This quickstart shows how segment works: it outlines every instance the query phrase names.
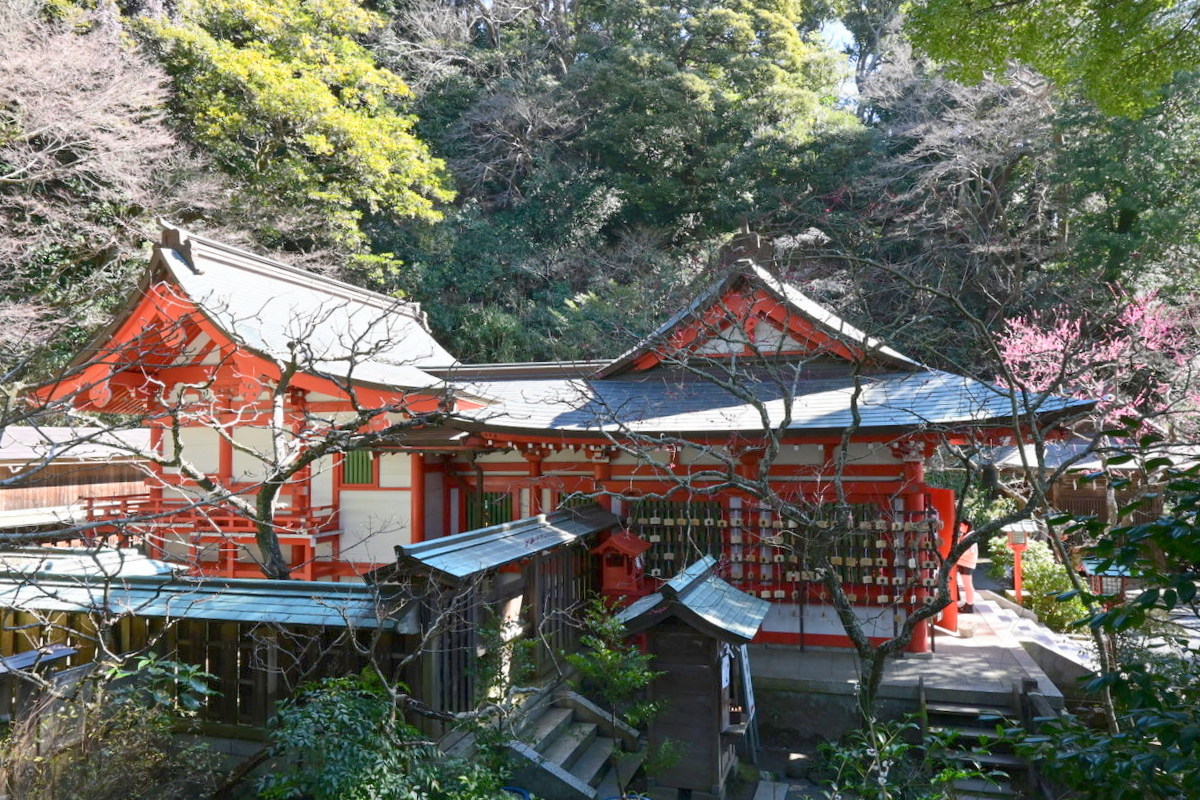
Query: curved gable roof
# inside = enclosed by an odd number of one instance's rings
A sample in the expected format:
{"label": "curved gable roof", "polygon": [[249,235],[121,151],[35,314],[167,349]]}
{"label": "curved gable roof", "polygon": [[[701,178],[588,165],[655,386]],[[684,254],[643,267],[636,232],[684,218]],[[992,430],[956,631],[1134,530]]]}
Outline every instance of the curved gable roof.
{"label": "curved gable roof", "polygon": [[299,357],[316,371],[344,379],[397,388],[424,388],[443,384],[443,380],[424,371],[423,367],[454,365],[457,361],[435,340],[418,305],[371,292],[196,235],[181,228],[164,226],[162,243],[156,247],[153,265],[165,270],[174,284],[231,340],[273,360],[289,360],[294,349],[301,348]]}
{"label": "curved gable roof", "polygon": [[696,323],[730,296],[742,281],[764,291],[774,299],[785,313],[785,318],[805,322],[832,340],[859,351],[872,360],[902,371],[924,369],[923,365],[887,346],[880,340],[865,333],[808,296],[798,288],[749,259],[738,261],[725,275],[702,292],[690,303],[627,351],[600,369],[594,377],[607,378],[627,372],[643,357],[672,349],[671,336]]}

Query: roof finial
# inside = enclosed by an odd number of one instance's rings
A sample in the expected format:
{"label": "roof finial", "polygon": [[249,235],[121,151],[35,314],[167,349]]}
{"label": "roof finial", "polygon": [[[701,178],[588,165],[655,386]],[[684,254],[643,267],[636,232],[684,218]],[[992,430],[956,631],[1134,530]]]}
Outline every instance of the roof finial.
{"label": "roof finial", "polygon": [[750,260],[762,267],[770,267],[774,260],[774,247],[771,240],[752,231],[748,222],[743,222],[738,231],[720,250],[718,256],[718,267],[728,267],[742,260]]}

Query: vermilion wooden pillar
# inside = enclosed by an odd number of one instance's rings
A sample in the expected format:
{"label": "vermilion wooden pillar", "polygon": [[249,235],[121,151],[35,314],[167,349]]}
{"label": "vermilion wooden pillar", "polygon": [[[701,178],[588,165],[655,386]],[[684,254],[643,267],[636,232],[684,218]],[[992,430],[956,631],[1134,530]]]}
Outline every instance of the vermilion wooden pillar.
{"label": "vermilion wooden pillar", "polygon": [[599,495],[595,498],[595,502],[605,509],[612,510],[612,499],[608,494],[603,494],[607,489],[606,483],[612,479],[612,467],[609,455],[602,450],[591,456],[593,469],[594,491]]}
{"label": "vermilion wooden pillar", "polygon": [[528,464],[529,486],[529,512],[530,516],[542,513],[540,479],[543,474],[543,462],[544,454],[540,451],[527,451],[522,454]]}
{"label": "vermilion wooden pillar", "polygon": [[[942,522],[939,551],[942,557],[946,557],[954,543],[956,524],[955,516],[956,506],[954,491],[947,489],[929,489],[934,506],[938,511]],[[949,572],[949,589],[951,602],[941,613],[938,618],[940,626],[949,631],[957,631],[958,621],[956,567],[952,567]]]}
{"label": "vermilion wooden pillar", "polygon": [[412,453],[410,457],[411,469],[410,506],[410,538],[413,543],[424,541],[425,535],[425,465],[423,453]]}

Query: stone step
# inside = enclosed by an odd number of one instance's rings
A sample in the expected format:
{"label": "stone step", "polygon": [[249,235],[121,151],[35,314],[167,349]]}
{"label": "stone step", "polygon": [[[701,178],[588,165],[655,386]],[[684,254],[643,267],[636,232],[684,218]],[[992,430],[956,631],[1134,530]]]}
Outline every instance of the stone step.
{"label": "stone step", "polygon": [[956,797],[960,800],[967,798],[986,798],[990,800],[995,800],[999,798],[1015,798],[1019,796],[1015,789],[1006,781],[995,781],[977,778],[956,780],[952,785]]}
{"label": "stone step", "polygon": [[529,743],[532,747],[540,752],[544,752],[545,748],[555,741],[561,731],[572,722],[573,716],[570,710],[549,706],[540,715],[527,726],[521,738]]}
{"label": "stone step", "polygon": [[1012,777],[1028,769],[1028,763],[1023,759],[1013,754],[1001,753],[990,753],[966,751],[961,751],[950,754],[957,760],[978,764],[981,769],[1000,771]]}
{"label": "stone step", "polygon": [[757,785],[753,796],[753,800],[786,800],[790,786],[786,783],[760,779]]}
{"label": "stone step", "polygon": [[613,738],[596,736],[592,739],[585,750],[580,753],[570,769],[571,773],[583,782],[593,786],[598,786],[604,773],[610,768],[616,742]]}
{"label": "stone step", "polygon": [[995,743],[998,737],[995,727],[985,727],[977,725],[930,725],[928,730],[931,734],[940,735],[954,734],[957,742],[976,742],[987,739],[990,743]]}
{"label": "stone step", "polygon": [[926,707],[926,713],[931,717],[935,715],[976,720],[980,718],[988,718],[1005,719],[1011,715],[1012,711],[1008,708],[996,706],[956,704],[944,703],[929,703]]}
{"label": "stone step", "polygon": [[948,703],[938,703],[926,705],[926,719],[931,727],[949,728],[967,730],[994,729],[996,725],[1009,727],[1015,724],[1010,718],[1011,712],[1005,708],[974,705],[963,705]]}
{"label": "stone step", "polygon": [[561,729],[554,741],[547,744],[542,751],[547,759],[570,771],[575,762],[584,754],[597,738],[598,734],[598,727],[595,723],[577,722],[570,722],[565,728]]}

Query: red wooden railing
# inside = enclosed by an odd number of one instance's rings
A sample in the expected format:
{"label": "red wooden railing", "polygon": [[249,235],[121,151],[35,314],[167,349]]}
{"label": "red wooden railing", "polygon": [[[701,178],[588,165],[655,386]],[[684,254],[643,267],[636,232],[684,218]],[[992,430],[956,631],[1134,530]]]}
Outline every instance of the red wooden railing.
{"label": "red wooden railing", "polygon": [[[85,498],[81,502],[85,522],[94,526],[81,538],[84,543],[103,541],[124,546],[142,547],[150,556],[158,557],[170,551],[169,540],[186,545],[193,567],[198,573],[223,575],[227,577],[262,577],[257,564],[238,561],[238,550],[253,548],[257,530],[255,520],[226,505],[185,499],[156,497],[150,494]],[[305,509],[279,508],[270,522],[282,546],[291,550],[290,562],[294,576],[309,580],[338,574],[340,545],[339,515],[335,506],[320,506]],[[216,544],[217,559],[203,559],[202,550]],[[330,556],[317,559],[317,544],[329,544]]]}
{"label": "red wooden railing", "polygon": [[[147,494],[83,498],[84,522],[144,527],[168,525],[178,531],[187,531],[202,535],[210,533],[221,534],[253,533],[256,529],[255,520],[225,505],[181,498],[162,498]],[[290,508],[276,509],[271,522],[277,533],[282,536],[314,536],[338,530],[338,516],[336,507],[329,505],[299,510]]]}

